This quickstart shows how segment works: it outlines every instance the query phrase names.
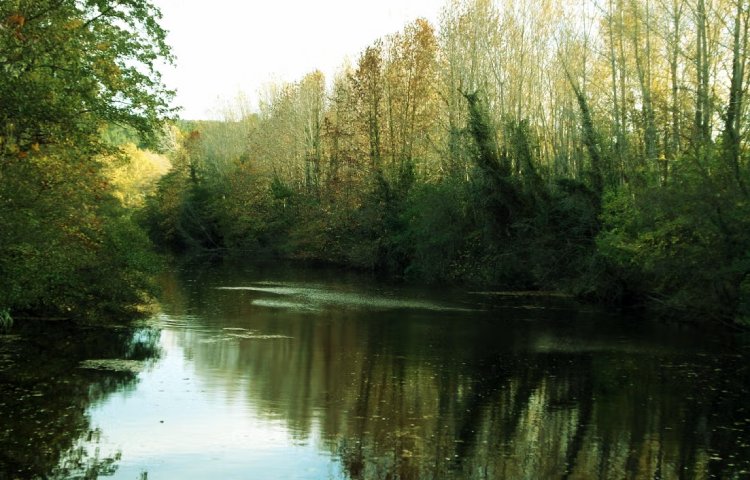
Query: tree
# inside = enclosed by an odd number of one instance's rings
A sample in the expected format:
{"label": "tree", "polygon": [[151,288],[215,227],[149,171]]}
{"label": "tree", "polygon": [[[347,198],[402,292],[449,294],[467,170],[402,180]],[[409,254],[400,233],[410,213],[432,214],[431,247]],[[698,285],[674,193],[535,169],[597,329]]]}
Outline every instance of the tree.
{"label": "tree", "polygon": [[144,249],[145,238],[113,195],[114,191],[106,174],[107,156],[118,153],[118,148],[104,141],[101,130],[111,124],[130,125],[147,140],[156,138],[164,118],[170,114],[170,92],[162,85],[156,67],[157,59],[172,60],[163,29],[159,25],[160,11],[147,0],[22,0],[0,3],[0,127],[0,263],[0,308],[67,315],[72,311],[90,310],[93,303],[107,303],[114,309],[138,303],[148,283],[143,271],[152,260]]}
{"label": "tree", "polygon": [[381,150],[382,146],[381,133],[381,123],[383,88],[383,69],[382,46],[381,42],[377,42],[372,46],[368,47],[359,59],[357,67],[352,78],[358,100],[358,111],[369,141],[369,151],[371,165],[375,169],[381,168]]}
{"label": "tree", "polygon": [[436,70],[436,53],[437,45],[433,28],[425,19],[419,19],[406,26],[403,32],[391,36],[387,39],[388,51],[385,68],[385,102],[387,111],[388,139],[390,163],[395,173],[402,172],[418,159],[426,164],[431,154],[431,137],[435,136],[434,120],[437,108],[435,91],[437,83]]}
{"label": "tree", "polygon": [[468,179],[472,163],[471,138],[466,129],[468,114],[466,102],[463,93],[481,91],[487,101],[490,117],[493,121],[499,118],[497,111],[502,105],[504,82],[500,79],[498,70],[494,68],[494,60],[500,48],[502,36],[500,30],[500,13],[492,1],[486,0],[473,0],[469,1],[453,0],[443,11],[440,24],[439,41],[440,97],[443,103],[443,129],[446,133],[444,151],[444,170]]}
{"label": "tree", "polygon": [[358,167],[358,163],[367,157],[367,148],[361,130],[357,128],[358,120],[356,93],[351,70],[347,68],[334,77],[329,104],[323,123],[323,137],[325,148],[329,156],[326,180],[328,192],[331,198],[339,199],[339,193],[351,200],[356,193],[357,187],[362,181],[362,169]]}
{"label": "tree", "polygon": [[171,112],[168,106],[170,92],[163,87],[155,63],[159,59],[171,60],[171,54],[165,42],[165,32],[157,22],[161,14],[148,0],[125,0],[114,2],[95,0],[21,0],[0,4],[0,16],[3,22],[0,32],[0,65],[4,72],[0,85],[0,104],[14,107],[1,109],[0,118],[5,156],[14,151],[27,152],[33,147],[63,142],[85,142],[88,148],[101,148],[96,141],[101,126],[105,123],[133,125],[141,134],[152,136],[165,116]]}
{"label": "tree", "polygon": [[[597,298],[639,300],[674,305],[708,304],[725,319],[741,305],[750,305],[747,222],[748,186],[747,134],[748,40],[750,13],[745,0],[599,0],[595,2],[560,0],[449,0],[436,31],[427,21],[417,20],[366,47],[352,67],[344,68],[327,92],[322,74],[314,71],[297,82],[273,86],[264,94],[257,116],[247,123],[248,143],[243,153],[242,127],[229,149],[211,148],[222,168],[202,169],[210,154],[193,156],[206,198],[185,196],[190,174],[165,179],[161,193],[166,215],[207,199],[200,226],[217,224],[238,245],[254,244],[241,238],[246,234],[283,255],[330,260],[402,273],[419,272],[431,278],[469,279],[517,288],[565,288]],[[8,17],[4,33],[23,35],[23,20]],[[453,225],[437,234],[444,219]],[[16,157],[29,154],[13,146]],[[695,295],[712,288],[714,295]],[[244,227],[231,226],[236,217]],[[446,215],[432,214],[439,207]]]}
{"label": "tree", "polygon": [[299,85],[299,100],[300,104],[298,110],[303,126],[305,148],[304,152],[305,162],[305,186],[308,191],[317,195],[320,184],[321,171],[322,149],[321,135],[325,110],[325,77],[319,70],[305,76]]}
{"label": "tree", "polygon": [[744,111],[745,77],[747,62],[748,31],[750,20],[750,9],[746,8],[744,2],[736,1],[733,25],[731,31],[732,43],[730,85],[727,104],[724,118],[725,122],[722,134],[724,146],[724,156],[735,182],[746,197],[748,192],[741,166],[742,123],[741,119]]}

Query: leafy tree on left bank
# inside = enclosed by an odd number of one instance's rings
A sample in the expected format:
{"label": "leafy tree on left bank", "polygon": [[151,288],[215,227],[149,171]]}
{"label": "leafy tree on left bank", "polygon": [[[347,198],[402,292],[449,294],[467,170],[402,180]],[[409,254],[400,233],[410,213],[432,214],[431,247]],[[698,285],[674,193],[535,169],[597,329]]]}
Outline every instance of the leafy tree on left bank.
{"label": "leafy tree on left bank", "polygon": [[16,315],[70,316],[132,307],[143,299],[148,288],[147,271],[154,262],[147,250],[147,240],[131,219],[131,213],[113,195],[115,189],[106,173],[113,159],[125,155],[103,138],[104,129],[114,124],[135,129],[144,141],[155,140],[163,122],[172,113],[169,104],[172,93],[162,85],[156,62],[173,60],[165,39],[166,33],[159,25],[160,11],[147,0],[11,0],[0,3],[0,197],[0,308]]}

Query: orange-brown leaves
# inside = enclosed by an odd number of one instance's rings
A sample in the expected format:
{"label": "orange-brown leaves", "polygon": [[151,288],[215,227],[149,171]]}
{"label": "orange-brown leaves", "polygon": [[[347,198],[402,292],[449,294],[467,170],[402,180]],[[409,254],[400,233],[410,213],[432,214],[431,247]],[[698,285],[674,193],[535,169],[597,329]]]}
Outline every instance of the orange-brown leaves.
{"label": "orange-brown leaves", "polygon": [[18,13],[11,15],[7,17],[5,22],[7,26],[12,29],[13,33],[17,40],[21,41],[26,40],[24,36],[21,32],[21,30],[24,26],[26,22],[26,18],[22,15]]}
{"label": "orange-brown leaves", "polygon": [[14,14],[9,16],[6,20],[8,25],[18,29],[22,28],[26,24],[26,19],[23,15],[19,14]]}

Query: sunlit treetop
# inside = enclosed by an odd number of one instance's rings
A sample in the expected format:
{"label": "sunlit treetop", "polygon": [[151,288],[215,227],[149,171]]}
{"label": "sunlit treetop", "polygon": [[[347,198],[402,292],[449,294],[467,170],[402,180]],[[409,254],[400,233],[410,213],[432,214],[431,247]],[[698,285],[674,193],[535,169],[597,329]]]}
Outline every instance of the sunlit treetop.
{"label": "sunlit treetop", "polygon": [[165,88],[156,67],[157,61],[172,62],[173,58],[165,39],[166,33],[159,25],[161,12],[147,0],[8,0],[0,3],[0,152],[19,154],[49,144],[75,144],[97,150],[104,146],[95,139],[104,124],[119,124],[133,127],[146,138],[151,137],[164,119],[172,114],[169,103],[173,93]]}

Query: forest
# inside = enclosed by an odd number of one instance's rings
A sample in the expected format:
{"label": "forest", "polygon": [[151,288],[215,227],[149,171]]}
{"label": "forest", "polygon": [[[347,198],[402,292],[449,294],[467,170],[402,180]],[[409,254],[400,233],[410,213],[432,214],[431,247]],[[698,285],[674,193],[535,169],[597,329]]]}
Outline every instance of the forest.
{"label": "forest", "polygon": [[371,271],[399,281],[448,284],[500,290],[558,291],[592,302],[646,309],[688,321],[739,328],[750,325],[750,174],[747,146],[748,35],[750,7],[739,0],[598,0],[593,2],[450,0],[436,25],[420,18],[372,43],[330,79],[317,70],[294,82],[268,85],[256,106],[241,97],[225,111],[223,120],[184,121],[169,107],[171,93],[161,82],[155,62],[172,59],[156,9],[147,0],[23,1],[0,3],[0,243],[0,317],[94,315],[140,306],[152,290],[149,278],[161,262],[152,247],[181,256],[210,255],[251,260],[290,259]]}

